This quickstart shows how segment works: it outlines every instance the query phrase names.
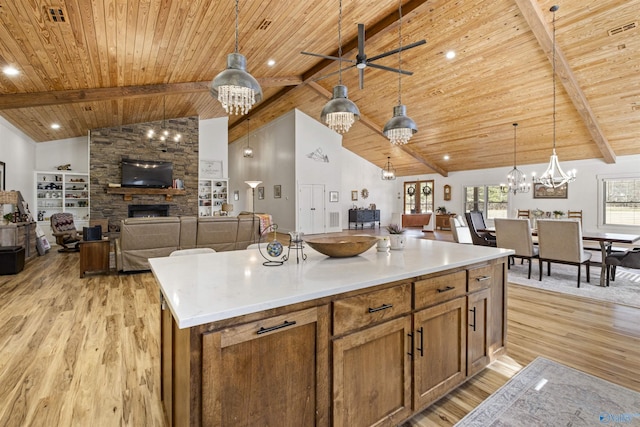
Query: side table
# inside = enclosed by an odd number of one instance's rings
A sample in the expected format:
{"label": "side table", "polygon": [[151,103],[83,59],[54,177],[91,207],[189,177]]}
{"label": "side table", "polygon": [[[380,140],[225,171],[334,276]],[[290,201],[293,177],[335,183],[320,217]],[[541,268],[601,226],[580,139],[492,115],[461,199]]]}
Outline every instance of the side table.
{"label": "side table", "polygon": [[80,277],[83,278],[86,272],[97,273],[110,273],[109,264],[110,242],[107,238],[102,240],[88,241],[80,241],[78,244],[80,248]]}

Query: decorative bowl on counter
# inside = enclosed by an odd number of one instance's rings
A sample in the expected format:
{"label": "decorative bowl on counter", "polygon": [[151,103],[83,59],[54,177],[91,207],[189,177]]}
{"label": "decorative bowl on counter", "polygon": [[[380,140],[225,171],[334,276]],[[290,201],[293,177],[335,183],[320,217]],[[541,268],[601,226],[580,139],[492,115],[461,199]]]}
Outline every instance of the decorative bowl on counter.
{"label": "decorative bowl on counter", "polygon": [[374,236],[363,235],[359,236],[336,236],[328,237],[308,238],[303,241],[312,248],[321,253],[330,257],[350,257],[358,255],[364,252],[373,246],[378,242],[378,238]]}

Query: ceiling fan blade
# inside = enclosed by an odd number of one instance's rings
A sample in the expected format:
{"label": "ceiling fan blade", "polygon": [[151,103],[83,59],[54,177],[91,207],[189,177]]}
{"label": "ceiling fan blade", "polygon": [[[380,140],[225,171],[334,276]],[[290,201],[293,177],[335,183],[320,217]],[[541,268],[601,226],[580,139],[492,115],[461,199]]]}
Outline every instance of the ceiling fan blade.
{"label": "ceiling fan blade", "polygon": [[360,68],[358,69],[359,73],[359,87],[360,89],[364,89],[364,68]]}
{"label": "ceiling fan blade", "polygon": [[364,24],[358,24],[358,55],[363,58],[365,58],[364,48],[365,38],[365,28]]}
{"label": "ceiling fan blade", "polygon": [[332,56],[320,54],[312,53],[303,51],[299,53],[303,54],[318,57],[326,59],[339,61],[341,60],[345,62],[349,62],[352,63],[356,61],[349,59],[348,59]]}
{"label": "ceiling fan blade", "polygon": [[413,75],[413,72],[405,70],[402,70],[385,66],[377,64],[370,63],[366,64],[370,67],[398,73],[405,75]]}
{"label": "ceiling fan blade", "polygon": [[340,71],[344,71],[343,72],[351,68],[354,68],[355,66],[356,65],[351,65],[349,66],[344,68],[340,70],[337,70],[328,74],[321,76],[317,78],[312,79],[312,81],[317,81],[322,80],[329,77],[333,76],[340,73]]}
{"label": "ceiling fan blade", "polygon": [[[377,55],[368,59],[369,62],[399,53],[399,52],[407,50],[427,43],[424,39],[417,42],[412,43],[408,45]],[[367,64],[370,65],[372,64]]]}

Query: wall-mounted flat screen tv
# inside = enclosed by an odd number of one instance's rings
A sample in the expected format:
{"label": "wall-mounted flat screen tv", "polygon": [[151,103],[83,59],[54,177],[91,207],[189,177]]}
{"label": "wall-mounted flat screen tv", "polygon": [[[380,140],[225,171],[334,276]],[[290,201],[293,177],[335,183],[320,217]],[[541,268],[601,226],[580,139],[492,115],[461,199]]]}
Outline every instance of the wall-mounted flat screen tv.
{"label": "wall-mounted flat screen tv", "polygon": [[173,164],[170,162],[146,160],[122,159],[121,167],[122,177],[121,185],[124,187],[164,188],[170,188],[173,184]]}

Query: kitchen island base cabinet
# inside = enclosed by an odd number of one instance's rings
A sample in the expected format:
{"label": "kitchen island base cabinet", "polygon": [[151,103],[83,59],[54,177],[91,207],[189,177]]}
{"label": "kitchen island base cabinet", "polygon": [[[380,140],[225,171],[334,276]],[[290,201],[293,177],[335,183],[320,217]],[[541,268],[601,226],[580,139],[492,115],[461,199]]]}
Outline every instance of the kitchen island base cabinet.
{"label": "kitchen island base cabinet", "polygon": [[[170,426],[196,425],[209,426],[311,426],[328,425],[328,359],[327,354],[328,328],[319,325],[319,308],[314,308],[235,326],[212,332],[205,331],[201,333],[201,358],[191,356],[191,360],[176,358],[172,361],[173,369],[184,373],[191,371],[191,384],[185,384],[187,378],[174,371],[173,380],[163,381],[163,398]],[[190,336],[191,346],[197,340],[199,336]],[[166,387],[173,387],[174,393],[167,393]],[[202,375],[194,376],[195,371],[200,371]],[[180,346],[180,339],[174,343]]]}

